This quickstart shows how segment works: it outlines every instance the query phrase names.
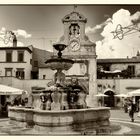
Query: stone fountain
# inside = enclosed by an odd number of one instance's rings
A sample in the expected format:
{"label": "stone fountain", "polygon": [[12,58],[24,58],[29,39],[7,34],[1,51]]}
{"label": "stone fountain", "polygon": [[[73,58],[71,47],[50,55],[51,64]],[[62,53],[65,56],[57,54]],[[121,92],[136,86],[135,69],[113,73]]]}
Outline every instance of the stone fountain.
{"label": "stone fountain", "polygon": [[[86,103],[86,98],[87,94],[83,87],[78,83],[78,79],[74,77],[72,78],[70,83],[66,82],[65,74],[61,71],[65,70],[69,70],[73,65],[74,61],[70,59],[66,59],[62,58],[62,52],[67,46],[63,44],[56,44],[52,46],[58,51],[58,56],[50,59],[45,62],[47,66],[53,70],[57,71],[54,76],[54,84],[46,89],[35,91],[32,93],[33,99],[33,104],[32,108],[18,107],[9,107],[8,115],[10,119],[10,123],[17,123],[17,124],[25,127],[29,127],[36,131],[36,134],[55,135],[91,135],[110,134],[110,124],[109,120],[110,114],[109,108],[105,107],[95,108],[89,108]],[[39,108],[36,107],[37,104],[41,104]]]}

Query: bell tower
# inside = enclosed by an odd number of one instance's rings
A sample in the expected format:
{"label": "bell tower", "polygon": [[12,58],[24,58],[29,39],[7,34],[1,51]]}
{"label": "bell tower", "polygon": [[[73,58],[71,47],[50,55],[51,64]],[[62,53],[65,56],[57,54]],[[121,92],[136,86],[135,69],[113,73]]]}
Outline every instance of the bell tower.
{"label": "bell tower", "polygon": [[73,71],[78,71],[78,64],[80,65],[80,69],[83,73],[78,72],[80,73],[74,74],[79,76],[78,79],[82,79],[87,80],[88,86],[88,90],[87,105],[91,107],[93,107],[97,106],[96,93],[97,95],[97,87],[96,76],[97,78],[96,69],[96,54],[95,47],[96,47],[95,43],[91,42],[88,37],[85,33],[85,26],[87,22],[87,17],[86,19],[83,15],[76,11],[76,9],[74,6],[74,11],[64,17],[62,20],[63,25],[64,29],[64,33],[62,37],[60,39],[58,43],[66,44],[67,46],[67,47],[63,52],[63,56],[66,57],[71,58],[75,61],[75,65],[73,65]]}

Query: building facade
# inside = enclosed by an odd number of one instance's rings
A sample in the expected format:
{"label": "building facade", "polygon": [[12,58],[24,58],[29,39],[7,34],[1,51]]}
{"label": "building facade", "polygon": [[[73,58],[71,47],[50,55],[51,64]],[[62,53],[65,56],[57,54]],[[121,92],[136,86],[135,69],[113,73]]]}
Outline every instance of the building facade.
{"label": "building facade", "polygon": [[[104,99],[104,105],[111,107],[118,106],[118,99],[114,97],[117,94],[126,94],[131,90],[140,88],[140,56],[138,51],[136,57],[123,59],[96,59],[96,45],[90,41],[88,37],[85,33],[85,28],[87,20],[83,15],[75,11],[73,11],[62,19],[64,34],[57,43],[61,44],[65,44],[67,45],[66,49],[62,52],[64,57],[74,60],[74,64],[70,70],[64,72],[66,76],[66,80],[76,76],[81,83],[85,85],[88,93],[87,100],[88,106],[97,106],[97,94],[99,93],[103,94],[108,95],[108,98],[103,97]],[[19,47],[15,45],[12,47],[0,47],[0,61],[1,65],[0,70],[0,84],[3,84],[26,90],[31,94],[32,87],[46,87],[54,78],[54,73],[57,71],[53,71],[45,65],[45,61],[51,58],[56,56],[57,51],[52,52],[48,52],[44,50],[41,50],[32,46],[23,47]]]}
{"label": "building facade", "polygon": [[32,58],[32,46],[28,47],[0,47],[0,65],[1,63],[0,72],[0,76],[11,76],[21,79],[30,79],[31,75],[32,66],[31,62]]}
{"label": "building facade", "polygon": [[98,78],[109,78],[118,76],[122,78],[134,78],[134,77],[136,78],[140,77],[140,56],[136,55],[135,57],[129,58],[107,59],[98,59],[97,63],[98,67],[97,69],[98,73]]}
{"label": "building facade", "polygon": [[[115,59],[97,59],[97,92],[100,93],[107,95],[109,96],[107,97],[103,97],[104,99],[104,105],[107,106],[111,107],[122,106],[122,104],[120,101],[121,98],[114,97],[116,96],[114,95],[125,94],[133,90],[140,89],[140,60],[139,51],[136,56],[131,58]],[[139,98],[137,97],[136,97],[137,99]]]}

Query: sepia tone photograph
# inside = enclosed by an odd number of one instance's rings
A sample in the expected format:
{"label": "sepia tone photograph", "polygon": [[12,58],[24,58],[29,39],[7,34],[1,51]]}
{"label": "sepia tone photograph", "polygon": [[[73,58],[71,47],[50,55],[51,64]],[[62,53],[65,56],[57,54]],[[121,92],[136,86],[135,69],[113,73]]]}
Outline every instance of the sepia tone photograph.
{"label": "sepia tone photograph", "polygon": [[140,4],[21,4],[5,5],[1,4],[0,7],[0,94],[0,136],[140,136]]}

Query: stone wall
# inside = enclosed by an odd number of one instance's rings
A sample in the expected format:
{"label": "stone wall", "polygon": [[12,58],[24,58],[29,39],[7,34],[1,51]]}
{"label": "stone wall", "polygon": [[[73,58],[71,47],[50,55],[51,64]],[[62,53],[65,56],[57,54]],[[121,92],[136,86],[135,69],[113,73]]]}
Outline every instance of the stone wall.
{"label": "stone wall", "polygon": [[52,70],[48,68],[49,69],[45,68],[39,68],[39,79],[43,79],[43,76],[44,75],[46,76],[44,78],[47,79],[53,79],[54,75],[56,71],[52,71]]}

